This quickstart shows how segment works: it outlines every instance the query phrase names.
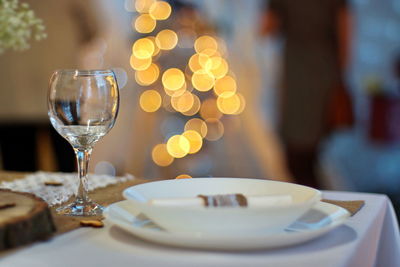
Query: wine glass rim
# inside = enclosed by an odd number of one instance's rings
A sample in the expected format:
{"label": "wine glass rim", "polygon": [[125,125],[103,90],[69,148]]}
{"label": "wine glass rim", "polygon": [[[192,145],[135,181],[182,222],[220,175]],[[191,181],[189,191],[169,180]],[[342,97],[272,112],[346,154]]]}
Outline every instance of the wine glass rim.
{"label": "wine glass rim", "polygon": [[111,69],[58,69],[54,71],[55,74],[60,73],[66,74],[83,75],[93,75],[97,74],[98,75],[105,74],[107,75],[114,74],[114,71]]}

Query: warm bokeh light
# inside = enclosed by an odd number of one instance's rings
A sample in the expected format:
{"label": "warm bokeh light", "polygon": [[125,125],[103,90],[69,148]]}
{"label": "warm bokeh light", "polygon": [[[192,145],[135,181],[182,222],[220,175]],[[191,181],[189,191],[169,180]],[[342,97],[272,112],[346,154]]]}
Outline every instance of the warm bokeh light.
{"label": "warm bokeh light", "polygon": [[214,85],[214,77],[208,72],[204,70],[199,70],[192,74],[192,79],[191,79],[193,87],[199,91],[205,92],[206,91],[211,90]]}
{"label": "warm bokeh light", "polygon": [[143,92],[140,97],[140,106],[144,111],[149,112],[154,112],[158,110],[160,108],[162,101],[161,95],[155,90],[147,90]]}
{"label": "warm bokeh light", "polygon": [[246,104],[245,98],[244,98],[242,94],[238,93],[236,94],[239,98],[240,102],[240,106],[238,110],[234,113],[234,115],[238,115],[242,113],[244,111]]}
{"label": "warm bokeh light", "polygon": [[204,119],[211,119],[209,118],[217,119],[221,118],[222,114],[218,109],[216,101],[214,98],[209,98],[202,102],[200,109],[200,116]]}
{"label": "warm bokeh light", "polygon": [[149,13],[151,17],[157,20],[165,20],[170,16],[171,12],[171,7],[168,2],[162,1],[156,1],[151,5],[149,9]]}
{"label": "warm bokeh light", "polygon": [[152,41],[154,46],[154,51],[152,55],[154,57],[158,55],[161,50],[160,49],[156,44],[155,37],[156,36],[147,36],[146,38]]}
{"label": "warm bokeh light", "polygon": [[130,58],[130,63],[131,67],[135,70],[144,70],[148,68],[151,64],[152,63],[152,59],[151,57],[142,59],[138,58],[134,55],[132,54]]}
{"label": "warm bokeh light", "polygon": [[185,127],[184,126],[185,131],[193,130],[197,132],[203,137],[205,137],[207,134],[207,127],[206,123],[202,120],[198,118],[193,118],[186,122]]}
{"label": "warm bokeh light", "polygon": [[189,153],[190,149],[190,144],[187,138],[181,135],[173,135],[167,142],[167,150],[169,154],[175,158],[181,158],[185,156]]}
{"label": "warm bokeh light", "polygon": [[202,65],[205,70],[212,71],[210,70],[218,69],[218,68],[222,63],[222,57],[218,56],[220,55],[215,55],[213,56],[208,58],[208,59],[203,66],[203,63]]}
{"label": "warm bokeh light", "polygon": [[176,33],[174,31],[167,29],[164,30],[160,31],[156,36],[155,40],[156,44],[160,49],[165,50],[169,50],[174,49],[178,42],[178,37]]}
{"label": "warm bokeh light", "polygon": [[181,88],[180,88],[176,90],[171,90],[165,87],[164,88],[165,93],[170,96],[172,97],[172,96],[176,97],[180,96],[186,92],[187,90],[187,85],[185,81],[183,85]]}
{"label": "warm bokeh light", "polygon": [[215,94],[220,97],[230,97],[234,95],[237,89],[237,87],[235,79],[230,76],[227,75],[222,78],[215,81],[214,90]]}
{"label": "warm bokeh light", "polygon": [[192,107],[188,110],[184,112],[181,113],[185,115],[186,116],[192,116],[199,112],[201,106],[201,102],[198,96],[197,96],[193,94],[193,103]]}
{"label": "warm bokeh light", "polygon": [[150,15],[146,14],[140,14],[142,15],[138,16],[134,22],[134,27],[137,32],[142,33],[148,33],[152,32],[155,28],[156,26],[156,22]]}
{"label": "warm bokeh light", "polygon": [[190,57],[188,64],[192,72],[195,72],[200,70],[203,69],[203,64],[205,65],[207,61],[209,58],[209,56],[205,54],[195,54]]}
{"label": "warm bokeh light", "polygon": [[135,0],[135,8],[137,12],[142,13],[148,13],[151,5],[156,1],[154,0]]}
{"label": "warm bokeh light", "polygon": [[180,96],[175,97],[174,95],[171,99],[171,104],[174,109],[179,112],[185,112],[189,111],[192,107],[194,103],[194,96],[190,92],[186,92]]}
{"label": "warm bokeh light", "polygon": [[146,38],[142,38],[137,40],[136,40],[132,48],[132,51],[135,57],[142,59],[153,57],[151,56],[153,55],[155,48],[154,44],[150,39]]}
{"label": "warm bokeh light", "polygon": [[223,136],[224,132],[224,127],[222,123],[217,119],[208,119],[204,122],[206,122],[207,128],[208,129],[207,134],[205,137],[207,140],[211,141],[215,141],[219,139]]}
{"label": "warm bokeh light", "polygon": [[185,179],[192,178],[190,175],[186,174],[180,174],[182,175],[178,175],[175,179]]}
{"label": "warm bokeh light", "polygon": [[185,81],[185,77],[183,73],[180,69],[174,68],[170,68],[163,73],[162,78],[162,83],[164,87],[168,89],[173,91],[178,90],[184,85]]}
{"label": "warm bokeh light", "polygon": [[196,131],[192,130],[187,130],[189,131],[185,131],[182,135],[185,137],[186,137],[190,144],[190,147],[189,154],[193,154],[198,152],[201,148],[203,144],[202,136]]}
{"label": "warm bokeh light", "polygon": [[174,158],[168,153],[166,144],[159,144],[155,146],[152,151],[152,158],[155,163],[160,166],[164,167],[170,165],[174,160]]}
{"label": "warm bokeh light", "polygon": [[[217,102],[218,109],[223,113],[226,114],[235,114],[239,109],[241,105],[240,102],[240,97],[239,99],[238,95],[234,94],[233,95],[228,92],[229,93],[224,93],[220,96],[218,97]],[[226,94],[230,95],[227,97],[224,95]]]}
{"label": "warm bokeh light", "polygon": [[173,108],[171,104],[171,97],[168,95],[164,95],[162,101],[162,105],[165,110],[172,113],[176,112]]}
{"label": "warm bokeh light", "polygon": [[229,69],[229,68],[228,64],[225,59],[221,58],[219,63],[217,67],[209,69],[209,72],[215,77],[213,78],[219,79],[223,77],[228,73]]}
{"label": "warm bokeh light", "polygon": [[135,78],[136,82],[140,85],[147,86],[152,84],[158,79],[159,75],[159,69],[157,65],[153,63],[147,68],[148,69],[137,71],[135,73]]}
{"label": "warm bokeh light", "polygon": [[196,39],[195,43],[194,44],[195,51],[198,53],[205,53],[210,56],[214,54],[217,50],[218,48],[218,44],[216,40],[212,37],[207,35],[205,35]]}

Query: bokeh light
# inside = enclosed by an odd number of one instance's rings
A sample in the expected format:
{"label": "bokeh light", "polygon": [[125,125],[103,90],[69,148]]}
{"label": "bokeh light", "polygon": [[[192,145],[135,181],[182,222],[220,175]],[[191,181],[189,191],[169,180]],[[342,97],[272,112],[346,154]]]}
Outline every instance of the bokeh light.
{"label": "bokeh light", "polygon": [[154,57],[158,55],[161,50],[160,49],[156,44],[155,37],[153,36],[150,36],[146,37],[146,38],[152,41],[154,46],[154,51],[152,55]]}
{"label": "bokeh light", "polygon": [[135,8],[137,12],[142,13],[148,13],[151,6],[155,1],[156,0],[135,0]]}
{"label": "bokeh light", "polygon": [[167,149],[167,145],[165,144],[159,144],[155,146],[152,151],[152,158],[155,163],[160,166],[164,167],[169,165],[173,163],[174,159],[168,152]]}
{"label": "bokeh light", "polygon": [[212,119],[208,119],[205,121],[207,126],[207,134],[205,137],[207,140],[212,141],[216,141],[222,137],[224,133],[224,127],[222,123],[217,119],[211,118]]}
{"label": "bokeh light", "polygon": [[245,99],[242,94],[238,93],[236,94],[239,98],[240,102],[240,106],[238,110],[234,113],[234,115],[238,115],[242,113],[244,110],[246,106],[246,102]]}
{"label": "bokeh light", "polygon": [[190,149],[190,144],[187,138],[181,135],[175,135],[168,139],[167,144],[167,150],[169,154],[175,158],[181,158],[185,156],[189,153]]}
{"label": "bokeh light", "polygon": [[180,96],[186,92],[187,90],[187,85],[185,81],[183,85],[181,88],[180,88],[176,90],[171,90],[165,87],[164,88],[165,93],[170,96],[172,97],[172,96],[176,97]]}
{"label": "bokeh light", "polygon": [[165,20],[170,16],[171,12],[171,7],[168,2],[162,1],[156,1],[151,5],[149,9],[149,13],[151,17],[157,20]]}
{"label": "bokeh light", "polygon": [[207,58],[209,59],[205,62],[204,66],[202,65],[204,69],[210,71],[218,68],[222,63],[222,57],[221,57],[218,55],[214,55],[214,56]]}
{"label": "bokeh light", "polygon": [[144,111],[149,112],[153,112],[157,111],[160,107],[162,103],[162,99],[160,94],[155,90],[146,90],[141,94],[139,102],[140,102],[140,106]]}
{"label": "bokeh light", "polygon": [[180,112],[186,116],[192,116],[199,112],[201,106],[201,102],[198,96],[193,94],[192,93],[193,97],[193,102],[192,106],[189,110],[182,112]]}
{"label": "bokeh light", "polygon": [[185,81],[185,77],[183,73],[180,69],[174,68],[170,68],[163,73],[162,78],[162,83],[164,87],[170,90],[174,90],[172,91],[178,90],[184,85]]}
{"label": "bokeh light", "polygon": [[142,59],[148,58],[152,57],[155,48],[154,44],[150,39],[146,38],[143,38],[136,40],[132,48],[132,51],[135,57]]}
{"label": "bokeh light", "polygon": [[178,37],[176,33],[174,31],[167,29],[164,30],[160,31],[156,36],[155,40],[156,44],[160,49],[165,50],[169,50],[174,49],[178,42]]}
{"label": "bokeh light", "polygon": [[190,147],[189,154],[193,154],[198,152],[201,148],[203,144],[202,136],[196,131],[192,130],[187,130],[189,131],[185,131],[182,135],[185,137],[186,137],[190,144]]}
{"label": "bokeh light", "polygon": [[218,66],[214,68],[212,68],[208,71],[215,77],[213,78],[219,79],[223,77],[227,74],[229,70],[229,66],[225,59],[221,58]]}
{"label": "bokeh light", "polygon": [[222,78],[215,81],[214,91],[217,96],[222,97],[230,97],[234,95],[237,89],[236,81],[232,77],[227,75]]}
{"label": "bokeh light", "polygon": [[[234,94],[233,95],[228,92],[223,94],[217,98],[217,106],[220,111],[225,114],[235,114],[239,109],[241,105],[240,104],[240,97],[239,99],[238,95]],[[227,97],[223,95],[228,94],[230,95]]]}
{"label": "bokeh light", "polygon": [[174,95],[171,99],[171,104],[174,109],[179,112],[185,112],[189,111],[192,107],[194,103],[194,96],[190,92],[186,92],[180,96],[175,97]]}
{"label": "bokeh light", "polygon": [[134,22],[134,27],[137,32],[142,33],[148,33],[152,32],[155,28],[156,26],[156,22],[150,15],[146,14],[140,14],[142,15],[138,16]]}
{"label": "bokeh light", "polygon": [[184,126],[185,131],[193,130],[197,132],[204,138],[207,134],[207,127],[206,122],[201,119],[197,118],[193,118],[186,122],[185,127]]}
{"label": "bokeh light", "polygon": [[189,62],[188,64],[192,72],[195,72],[203,69],[203,64],[205,65],[207,61],[209,58],[209,56],[205,54],[195,54],[190,57]]}
{"label": "bokeh light", "polygon": [[159,69],[157,65],[153,63],[147,68],[148,69],[137,71],[135,73],[135,78],[136,82],[140,85],[147,86],[152,84],[158,79],[159,75]]}
{"label": "bokeh light", "polygon": [[209,118],[217,119],[221,118],[222,114],[219,110],[217,106],[217,102],[215,98],[208,98],[202,102],[200,109],[200,116],[204,119],[211,119]]}
{"label": "bokeh light", "polygon": [[210,56],[212,55],[216,52],[218,48],[218,44],[216,40],[212,37],[207,35],[205,35],[196,39],[196,40],[194,44],[195,51],[198,53],[204,53],[209,55]]}
{"label": "bokeh light", "polygon": [[144,70],[148,68],[150,66],[152,62],[152,58],[151,57],[147,58],[142,58],[144,59],[138,58],[133,54],[132,54],[130,58],[130,66],[135,70]]}
{"label": "bokeh light", "polygon": [[190,175],[186,174],[182,174],[178,175],[175,179],[185,179],[192,178]]}
{"label": "bokeh light", "polygon": [[214,85],[214,77],[208,72],[204,70],[199,70],[194,73],[193,72],[192,79],[191,79],[193,87],[199,91],[203,91],[202,92],[210,90]]}

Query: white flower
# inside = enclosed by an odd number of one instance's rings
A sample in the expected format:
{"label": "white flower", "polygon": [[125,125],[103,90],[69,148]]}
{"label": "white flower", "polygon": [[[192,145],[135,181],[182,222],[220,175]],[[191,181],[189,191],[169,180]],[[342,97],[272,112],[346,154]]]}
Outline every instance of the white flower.
{"label": "white flower", "polygon": [[23,3],[19,4],[18,0],[0,0],[0,53],[3,53],[6,49],[23,50],[30,48],[29,42],[32,38],[37,41],[46,38],[45,27],[42,20],[36,17],[34,11],[30,9],[28,3]]}

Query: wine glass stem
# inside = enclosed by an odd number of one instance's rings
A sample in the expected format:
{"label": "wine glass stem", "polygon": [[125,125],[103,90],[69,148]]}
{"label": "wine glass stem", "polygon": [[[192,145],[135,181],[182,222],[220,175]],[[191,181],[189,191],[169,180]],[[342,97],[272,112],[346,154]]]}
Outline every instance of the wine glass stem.
{"label": "wine glass stem", "polygon": [[92,152],[92,148],[74,148],[74,150],[76,155],[78,168],[79,178],[80,181],[79,184],[76,201],[81,203],[83,204],[87,202],[88,200],[87,194],[88,190],[87,174],[90,157]]}

